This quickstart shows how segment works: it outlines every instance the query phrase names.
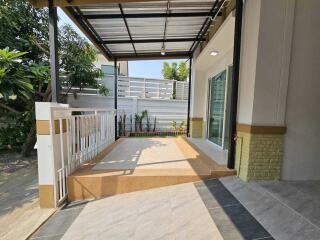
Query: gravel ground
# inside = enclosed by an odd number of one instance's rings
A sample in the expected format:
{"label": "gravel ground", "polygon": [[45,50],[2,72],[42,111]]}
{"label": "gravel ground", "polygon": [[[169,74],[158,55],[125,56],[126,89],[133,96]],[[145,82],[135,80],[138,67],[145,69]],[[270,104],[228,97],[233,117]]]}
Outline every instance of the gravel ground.
{"label": "gravel ground", "polygon": [[7,174],[12,173],[20,169],[25,168],[29,166],[35,165],[37,161],[37,157],[36,152],[32,153],[31,156],[27,157],[21,157],[21,154],[12,152],[3,152],[5,153],[0,153],[0,174],[6,173]]}

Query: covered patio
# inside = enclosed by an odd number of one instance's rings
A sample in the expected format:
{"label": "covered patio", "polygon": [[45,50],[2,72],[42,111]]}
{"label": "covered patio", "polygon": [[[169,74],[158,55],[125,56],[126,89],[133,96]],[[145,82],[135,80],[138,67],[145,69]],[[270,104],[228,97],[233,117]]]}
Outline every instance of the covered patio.
{"label": "covered patio", "polygon": [[[193,67],[192,58],[212,37],[227,16],[237,9],[236,19],[241,20],[242,1],[220,0],[186,0],[158,1],[150,0],[124,1],[120,0],[110,1],[55,1],[29,0],[36,7],[49,7],[50,59],[51,68],[52,104],[39,104],[37,111],[37,121],[39,172],[51,172],[51,176],[39,174],[40,195],[43,207],[57,207],[66,200],[70,201],[104,197],[122,193],[169,185],[225,176],[234,174],[234,142],[230,141],[231,146],[227,162],[224,155],[223,165],[219,164],[202,152],[192,143],[182,139],[175,140],[165,139],[118,140],[118,107],[117,94],[114,95],[114,109],[73,109],[59,103],[59,84],[57,44],[58,29],[57,6],[66,13],[108,60],[113,61],[115,65],[114,80],[114,92],[118,92],[118,83],[117,60],[136,60],[182,58],[189,59],[189,84],[187,134],[189,137],[190,127],[191,84]],[[52,170],[48,170],[47,159],[49,153],[53,161]],[[48,143],[53,144],[52,153],[44,151]],[[230,134],[235,133],[235,124],[231,124]],[[241,43],[235,38],[236,47]],[[53,199],[48,199],[48,194],[53,195]],[[236,116],[234,110],[230,117]],[[236,62],[234,71],[238,70]],[[238,74],[233,74],[236,80]],[[236,24],[237,29],[242,25]]]}
{"label": "covered patio", "polygon": [[[245,14],[242,20],[242,0],[231,1],[207,0],[92,0],[54,1],[30,0],[35,6],[42,7],[48,6],[50,15],[50,36],[53,103],[38,104],[36,109],[38,142],[40,205],[45,208],[60,208],[52,219],[33,235],[33,239],[88,239],[92,238],[105,239],[253,239],[319,239],[320,231],[319,196],[319,181],[277,181],[294,179],[303,180],[318,179],[318,122],[319,114],[308,106],[318,101],[317,94],[309,94],[317,89],[318,83],[314,77],[319,72],[307,61],[317,62],[314,53],[319,47],[314,41],[314,32],[319,35],[314,25],[319,17],[315,1],[281,1],[257,0],[245,1]],[[120,60],[136,60],[182,58],[188,59],[190,64],[188,117],[186,138],[131,138],[119,139],[117,135],[118,102],[115,94],[113,109],[73,109],[57,102],[58,90],[57,19],[56,7],[61,7],[105,56],[116,64]],[[234,27],[233,42],[227,64],[231,64],[228,91],[222,91],[228,98],[228,129],[218,130],[229,138],[226,142],[227,152],[203,151],[208,147],[203,142],[189,138],[192,127],[200,136],[205,135],[209,125],[205,121],[213,121],[216,116],[209,117],[204,105],[209,75],[198,72],[193,61],[206,54],[201,63],[210,62],[210,56],[218,53],[211,50],[214,37],[227,16]],[[201,78],[204,83],[191,95],[192,83]],[[194,109],[201,109],[201,114],[190,115],[191,96]],[[227,63],[221,58],[215,65],[220,69]],[[114,91],[117,92],[117,71],[114,72]],[[204,68],[212,70],[209,63]],[[240,48],[242,65],[240,70]]]}

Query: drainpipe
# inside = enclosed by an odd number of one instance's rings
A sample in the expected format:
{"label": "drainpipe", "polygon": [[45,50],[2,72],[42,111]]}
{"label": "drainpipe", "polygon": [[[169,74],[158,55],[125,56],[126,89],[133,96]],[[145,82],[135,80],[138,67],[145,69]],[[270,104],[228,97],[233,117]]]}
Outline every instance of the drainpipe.
{"label": "drainpipe", "polygon": [[117,118],[118,120],[117,115],[117,111],[118,103],[117,105],[118,92],[117,88],[118,74],[117,64],[117,60],[115,57],[114,62],[114,101],[115,117],[115,140],[119,139],[118,138],[118,134],[117,123],[118,125]]}
{"label": "drainpipe", "polygon": [[235,25],[234,40],[233,63],[233,76],[231,90],[231,95],[230,118],[229,144],[228,151],[228,160],[227,167],[234,170],[235,164],[235,159],[236,137],[237,131],[236,133],[237,116],[238,94],[239,77],[240,63],[241,40],[242,20],[243,0],[236,0],[236,6]]}
{"label": "drainpipe", "polygon": [[189,61],[190,65],[189,63],[189,78],[188,95],[188,105],[187,122],[187,137],[190,137],[190,113],[191,97],[191,85],[192,69],[192,58],[190,58]]}

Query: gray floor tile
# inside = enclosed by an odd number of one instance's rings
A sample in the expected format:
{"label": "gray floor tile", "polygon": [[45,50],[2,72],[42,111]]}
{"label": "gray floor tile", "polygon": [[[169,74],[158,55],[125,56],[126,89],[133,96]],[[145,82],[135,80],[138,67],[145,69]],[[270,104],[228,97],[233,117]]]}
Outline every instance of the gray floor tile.
{"label": "gray floor tile", "polygon": [[315,187],[310,186],[308,182],[305,182],[306,188],[304,189],[301,182],[297,188],[294,183],[286,182],[270,182],[268,183],[261,183],[261,186],[270,192],[274,197],[278,199],[289,207],[293,209],[314,224],[320,227],[320,198],[311,193]]}
{"label": "gray floor tile", "polygon": [[66,206],[66,207],[58,211],[41,227],[40,228],[31,238],[32,239],[40,239],[53,240],[60,239],[78,216],[83,209],[86,203],[82,204],[78,204],[80,205],[74,203],[73,205],[70,205],[70,207]]}
{"label": "gray floor tile", "polygon": [[224,239],[236,240],[245,239],[255,239],[271,237],[271,236],[259,223],[241,204],[226,188],[219,180],[209,180],[202,183],[196,183],[195,185],[200,195],[212,218],[216,224],[222,235]]}
{"label": "gray floor tile", "polygon": [[224,239],[229,240],[227,239],[234,240],[243,239],[250,240],[271,237],[269,233],[254,219],[242,205],[238,205],[236,206],[232,206],[223,208],[209,209],[209,211],[213,219],[224,238]]}
{"label": "gray floor tile", "polygon": [[320,240],[320,230],[316,224],[319,216],[319,209],[320,197],[317,197],[319,192],[319,187],[314,182],[287,182],[283,181],[257,182],[247,183],[243,182],[237,177],[222,178],[221,181],[226,187],[270,234],[277,240]]}
{"label": "gray floor tile", "polygon": [[203,182],[206,184],[202,185],[195,185],[201,197],[207,208],[213,208],[232,205],[239,204],[235,197],[234,198],[227,189],[217,180],[210,180]]}

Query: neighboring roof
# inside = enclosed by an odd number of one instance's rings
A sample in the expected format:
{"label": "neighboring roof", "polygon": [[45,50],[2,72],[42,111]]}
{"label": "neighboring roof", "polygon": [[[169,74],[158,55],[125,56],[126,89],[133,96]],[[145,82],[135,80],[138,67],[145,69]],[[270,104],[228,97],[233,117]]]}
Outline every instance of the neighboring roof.
{"label": "neighboring roof", "polygon": [[[86,0],[69,1],[72,5],[63,7],[63,9],[101,51],[109,59],[117,58],[119,60],[164,58],[185,58],[190,57],[201,41],[204,41],[212,21],[219,13],[226,0],[163,0],[156,1],[148,0],[137,0],[137,2],[117,0],[94,0],[90,2],[118,2],[116,3],[88,4]],[[76,2],[82,2],[87,4],[79,6],[71,6]],[[165,56],[161,55],[161,50],[165,50]],[[63,2],[60,0],[56,2]]]}

